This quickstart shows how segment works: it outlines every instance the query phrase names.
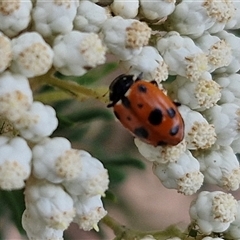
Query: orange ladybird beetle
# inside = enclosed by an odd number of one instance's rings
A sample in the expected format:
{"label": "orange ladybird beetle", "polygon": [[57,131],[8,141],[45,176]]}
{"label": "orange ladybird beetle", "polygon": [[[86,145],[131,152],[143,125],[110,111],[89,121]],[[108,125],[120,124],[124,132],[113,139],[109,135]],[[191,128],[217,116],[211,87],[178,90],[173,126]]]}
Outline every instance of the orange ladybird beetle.
{"label": "orange ladybird beetle", "polygon": [[184,136],[184,123],[175,103],[172,102],[158,87],[155,81],[148,82],[141,79],[141,74],[134,81],[134,75],[128,75],[122,74],[115,79],[110,85],[109,89],[110,93],[109,98],[111,102],[109,103],[107,107],[113,107],[115,116],[117,117],[124,127],[131,131],[134,136],[139,138],[143,141],[154,146],[165,145],[176,145],[181,142]]}

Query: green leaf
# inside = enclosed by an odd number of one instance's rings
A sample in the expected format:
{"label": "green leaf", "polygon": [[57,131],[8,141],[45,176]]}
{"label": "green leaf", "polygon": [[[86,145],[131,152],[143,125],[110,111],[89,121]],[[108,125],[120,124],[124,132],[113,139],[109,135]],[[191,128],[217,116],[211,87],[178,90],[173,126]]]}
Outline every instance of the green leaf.
{"label": "green leaf", "polygon": [[88,122],[97,119],[107,120],[111,120],[114,119],[112,112],[106,109],[100,108],[89,108],[91,109],[87,109],[76,112],[68,115],[67,117],[70,121],[75,122]]}
{"label": "green leaf", "polygon": [[121,183],[126,179],[126,175],[125,170],[116,168],[117,167],[105,166],[107,168],[109,176],[110,184],[111,185],[117,185]]}
{"label": "green leaf", "polygon": [[163,82],[165,83],[169,83],[173,82],[176,78],[178,76],[174,75],[169,75],[166,81]]}
{"label": "green leaf", "polygon": [[130,156],[121,156],[123,157],[111,158],[104,160],[104,164],[119,167],[125,167],[123,166],[129,167],[133,167],[139,169],[145,169],[145,164],[140,160],[136,158],[134,158]]}
{"label": "green leaf", "polygon": [[117,198],[117,197],[112,191],[108,190],[105,192],[105,197],[103,198],[104,202],[106,200],[112,201],[110,202],[115,202],[116,203],[118,199]]}
{"label": "green leaf", "polygon": [[62,114],[57,114],[58,122],[59,120],[58,130],[68,128],[74,125],[75,123],[66,116],[60,115]]}
{"label": "green leaf", "polygon": [[80,128],[76,128],[78,129],[74,128],[72,132],[71,130],[70,133],[68,135],[69,140],[73,141],[78,142],[86,135],[89,129],[89,127],[88,126],[84,126]]}
{"label": "green leaf", "polygon": [[72,96],[65,92],[61,90],[54,90],[50,91],[36,94],[34,95],[34,99],[35,101],[39,101],[45,104],[53,103],[55,102],[67,100],[72,100]]}
{"label": "green leaf", "polygon": [[18,229],[21,234],[25,233],[21,223],[22,221],[22,215],[25,209],[25,205],[24,198],[23,190],[6,191],[2,191],[1,189],[0,194],[1,200],[2,200],[11,213],[11,219],[14,223],[15,225]]}
{"label": "green leaf", "polygon": [[107,63],[103,65],[97,67],[90,70],[85,74],[82,76],[77,76],[79,77],[73,76],[65,76],[58,72],[55,73],[54,76],[61,79],[66,80],[71,80],[76,82],[82,85],[89,85],[96,82],[101,78],[102,78],[116,69],[118,64],[114,62],[110,62],[112,63]]}

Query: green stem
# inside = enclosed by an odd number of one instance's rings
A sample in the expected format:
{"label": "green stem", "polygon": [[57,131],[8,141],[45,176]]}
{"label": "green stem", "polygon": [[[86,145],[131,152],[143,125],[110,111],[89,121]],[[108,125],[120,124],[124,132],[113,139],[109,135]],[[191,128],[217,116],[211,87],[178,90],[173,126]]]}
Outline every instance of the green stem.
{"label": "green stem", "polygon": [[96,90],[90,89],[80,85],[75,82],[68,80],[62,80],[57,78],[53,76],[53,71],[51,71],[46,74],[32,79],[31,80],[32,85],[36,86],[37,85],[47,84],[68,92],[75,97],[79,99],[83,99],[83,95],[89,98],[94,98],[99,100],[104,103],[108,102],[107,94],[103,94]]}
{"label": "green stem", "polygon": [[103,223],[113,230],[114,233],[116,237],[115,240],[122,240],[120,239],[129,240],[138,240],[144,237],[144,236],[151,235],[157,239],[160,240],[164,240],[173,237],[178,237],[181,239],[189,239],[184,237],[187,235],[181,231],[177,226],[170,226],[164,230],[163,231],[143,232],[127,228],[119,223],[114,219],[108,215],[101,219]]}
{"label": "green stem", "polygon": [[126,231],[126,227],[124,226],[123,226],[114,219],[108,215],[106,215],[102,220],[102,222],[110,228],[112,229],[116,236],[122,235],[123,232]]}

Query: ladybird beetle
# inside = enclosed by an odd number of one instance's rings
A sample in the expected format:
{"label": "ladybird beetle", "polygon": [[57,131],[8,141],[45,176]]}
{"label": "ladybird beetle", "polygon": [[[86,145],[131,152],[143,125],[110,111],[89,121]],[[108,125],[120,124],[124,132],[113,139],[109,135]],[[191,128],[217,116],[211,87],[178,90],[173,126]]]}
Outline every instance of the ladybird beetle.
{"label": "ladybird beetle", "polygon": [[110,85],[109,89],[110,93],[109,96],[110,102],[107,107],[113,107],[115,116],[117,117],[124,127],[131,131],[134,136],[139,138],[145,142],[155,146],[164,145],[176,145],[181,142],[184,136],[184,122],[176,106],[158,87],[155,81],[148,82],[141,79],[141,74],[134,81],[134,75],[128,75],[122,74],[115,79]]}

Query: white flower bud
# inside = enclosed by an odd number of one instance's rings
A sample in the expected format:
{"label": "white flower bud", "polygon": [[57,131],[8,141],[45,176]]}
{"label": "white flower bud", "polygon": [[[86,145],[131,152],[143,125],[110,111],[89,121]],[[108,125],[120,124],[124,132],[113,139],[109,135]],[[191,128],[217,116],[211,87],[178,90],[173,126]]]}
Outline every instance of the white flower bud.
{"label": "white flower bud", "polygon": [[227,238],[232,239],[239,239],[240,233],[240,201],[238,201],[238,204],[236,216],[235,220],[231,223],[229,227],[225,233],[227,234]]}
{"label": "white flower bud", "polygon": [[114,15],[118,15],[124,18],[129,18],[127,19],[135,18],[137,16],[138,12],[139,4],[139,0],[124,1],[120,0],[113,0],[113,2],[110,6],[112,11],[114,14]]}
{"label": "white flower bud", "polygon": [[76,15],[78,4],[79,6],[79,1],[75,0],[61,1],[47,0],[49,1],[41,0],[36,0],[36,4],[34,8],[32,13],[32,17],[34,22],[34,29],[41,34],[44,38],[50,38],[55,36],[59,34],[65,34],[71,31],[73,27],[73,21]]}
{"label": "white flower bud", "polygon": [[206,110],[203,114],[206,118],[210,124],[214,124],[215,129],[217,136],[216,144],[223,146],[229,146],[233,141],[239,137],[240,110],[240,106],[236,104],[230,103],[226,103],[224,104],[215,106],[210,109]]}
{"label": "white flower bud", "polygon": [[31,172],[31,163],[32,153],[25,140],[19,137],[12,138],[4,137],[0,137],[0,188],[6,190],[19,189],[25,186],[25,181],[29,176]]}
{"label": "white flower bud", "polygon": [[184,36],[180,36],[180,34],[176,32],[169,32],[164,36],[157,41],[157,48],[169,68],[169,75],[179,75],[187,78],[191,81],[197,81],[202,74],[207,71],[208,65],[208,60],[206,54],[198,47],[195,44],[191,38]]}
{"label": "white flower bud", "polygon": [[82,75],[87,72],[87,69],[95,67],[100,64],[104,64],[105,60],[106,49],[103,45],[98,35],[94,33],[85,33],[76,31],[72,31],[64,36],[59,36],[55,39],[53,48],[54,52],[54,62],[53,64],[56,69],[63,74],[68,75],[73,75],[78,76]]}
{"label": "white flower bud", "polygon": [[209,148],[214,144],[216,140],[216,136],[215,129],[213,124],[209,124],[205,118],[198,112],[192,110],[186,106],[182,105],[178,108],[178,109],[181,114],[181,115],[184,120],[185,125],[184,136],[187,146],[188,149],[205,149]]}
{"label": "white flower bud", "polygon": [[116,16],[106,20],[102,28],[103,41],[107,46],[109,50],[121,60],[130,60],[133,56],[138,55],[141,51],[143,46],[147,45],[151,34],[151,30],[146,23],[137,20],[131,19],[124,19],[120,16]]}
{"label": "white flower bud", "polygon": [[198,81],[193,82],[189,81],[190,80],[186,78],[181,76],[177,76],[170,86],[171,93],[173,96],[173,98],[178,99],[178,101],[182,104],[189,106],[191,109],[201,111],[208,109],[214,106],[219,100],[221,96],[221,88],[218,83],[217,83],[211,79],[211,74],[207,72],[205,74],[200,77]]}
{"label": "white flower bud", "polygon": [[14,74],[8,71],[6,71],[1,74],[0,75],[0,114],[10,121],[17,121],[25,112],[31,105],[33,100],[32,92],[30,87],[29,84],[28,79],[23,76],[18,74]]}
{"label": "white flower bud", "polygon": [[[138,239],[141,240],[157,240],[151,235],[148,235],[144,236],[145,237]],[[176,240],[180,240],[181,239],[174,239]],[[171,239],[172,240],[175,238],[171,238]],[[170,239],[166,239],[169,240],[170,240]]]}
{"label": "white flower bud", "polygon": [[224,74],[219,76],[218,75],[214,77],[214,81],[215,81],[222,87],[221,92],[221,98],[219,102],[218,102],[219,104],[228,103],[236,103],[239,101],[240,97],[240,88],[239,90],[240,82],[240,74],[232,74],[228,75]]}
{"label": "white flower bud", "polygon": [[224,193],[220,191],[211,192],[203,191],[198,195],[197,199],[192,202],[189,213],[192,220],[196,222],[199,227],[201,232],[205,234],[210,234],[211,232],[215,232],[220,233],[225,231],[236,218],[238,203],[231,194]]}
{"label": "white flower bud", "polygon": [[200,167],[199,163],[196,158],[194,158],[190,152],[191,151],[187,151],[181,155],[179,159],[175,162],[170,162],[166,164],[154,163],[153,166],[153,171],[155,175],[159,178],[163,185],[167,188],[173,189],[177,189],[181,193],[185,195],[191,195],[197,192],[203,183],[203,176],[200,171]]}
{"label": "white flower bud", "polygon": [[74,29],[85,32],[95,32],[95,33],[99,32],[102,26],[107,19],[108,18],[107,11],[106,9],[90,1],[80,1],[79,6],[77,10],[77,14],[74,20]]}
{"label": "white flower bud", "polygon": [[240,135],[238,138],[231,143],[231,146],[235,154],[236,153],[240,153],[240,146],[239,148],[240,144]]}
{"label": "white flower bud", "polygon": [[32,151],[33,153],[33,172],[34,176],[40,179],[46,179],[53,183],[61,183],[65,177],[71,177],[69,176],[75,177],[80,170],[79,157],[75,155],[71,148],[71,143],[66,138],[58,137],[53,138],[47,138],[33,147]]}
{"label": "white flower bud", "polygon": [[46,226],[45,222],[41,219],[33,214],[31,214],[29,210],[25,210],[22,216],[22,225],[26,232],[29,239],[32,240],[37,240],[41,239],[50,240],[64,240],[63,237],[63,230],[56,229]]}
{"label": "white flower bud", "polygon": [[33,147],[33,172],[36,177],[42,179],[46,179],[51,182],[56,183],[62,183],[65,187],[67,191],[73,195],[92,196],[97,194],[101,194],[103,195],[107,188],[109,183],[107,171],[103,166],[101,162],[95,158],[93,158],[87,151],[71,149],[71,143],[66,139],[62,138],[58,138],[46,139]]}
{"label": "white flower bud", "polygon": [[69,225],[72,221],[75,215],[75,211],[72,198],[68,195],[60,185],[56,185],[48,182],[44,180],[38,180],[34,178],[29,178],[26,184],[25,197],[26,207],[30,215],[37,219],[38,217],[40,222],[44,222],[47,227],[56,229],[57,230],[65,230]]}
{"label": "white flower bud", "polygon": [[0,62],[0,72],[2,72],[9,66],[12,59],[12,54],[11,43],[10,39],[0,32],[0,57],[1,55]]}
{"label": "white flower bud", "polygon": [[186,150],[186,143],[184,140],[179,143],[178,145],[174,146],[160,146],[154,147],[153,145],[142,142],[140,139],[136,138],[135,137],[134,142],[138,149],[141,155],[145,157],[148,161],[160,163],[164,163],[163,164],[170,162],[176,162],[180,157]]}
{"label": "white flower bud", "polygon": [[[209,29],[217,23],[222,25],[217,27],[222,30],[225,25],[231,18],[234,14],[234,7],[232,1],[210,1],[200,0],[196,1],[182,0],[176,7],[174,12],[169,16],[167,20],[166,25],[170,30],[174,30],[178,31],[182,35],[187,35],[192,38],[196,38],[201,36],[205,31]],[[214,31],[214,28],[211,30]]]}
{"label": "white flower bud", "polygon": [[46,73],[52,66],[53,58],[53,52],[49,45],[47,44],[39,33],[35,32],[27,32],[17,37],[12,40],[12,46],[13,60],[11,64],[10,68],[13,72],[22,74],[27,77],[32,77],[42,75]]}
{"label": "white flower bud", "polygon": [[144,46],[139,54],[126,61],[121,61],[120,64],[125,68],[128,73],[129,74],[136,75],[140,75],[138,74],[143,73],[143,78],[149,80],[154,80],[158,82],[160,85],[160,82],[166,80],[168,77],[168,67],[161,56],[155,48],[150,46]]}
{"label": "white flower bud", "polygon": [[160,0],[152,1],[144,0],[140,0],[141,9],[141,13],[142,13],[144,17],[150,20],[158,20],[166,17],[172,13],[174,11],[175,7],[176,0]]}
{"label": "white flower bud", "polygon": [[27,27],[31,19],[30,12],[31,14],[32,6],[32,1],[30,0],[17,0],[13,1],[1,1],[0,4],[0,31],[1,31],[6,35],[10,37],[12,37],[18,34]]}
{"label": "white flower bud", "polygon": [[225,1],[215,2],[216,1],[204,3],[211,12],[211,17],[215,18],[216,20],[214,23],[214,25],[208,29],[208,32],[213,34],[219,32],[224,29],[226,24],[231,21],[231,20],[236,14],[236,9],[234,5],[234,1],[230,0],[223,0]]}
{"label": "white flower bud", "polygon": [[221,31],[216,34],[219,38],[223,40],[231,47],[232,59],[229,65],[215,70],[216,73],[235,73],[239,71],[240,67],[240,51],[239,47],[240,43],[240,38],[233,34],[226,31]]}
{"label": "white flower bud", "polygon": [[74,223],[75,221],[79,226],[79,227],[85,231],[89,231],[94,228],[97,232],[98,231],[98,227],[97,225],[98,223],[107,213],[103,207],[103,205],[101,199],[101,195],[98,195],[87,198],[80,196],[73,196],[74,202],[74,206],[76,209],[76,215],[74,219]]}
{"label": "white flower bud", "polygon": [[235,14],[233,15],[232,16],[230,20],[226,23],[225,28],[226,29],[239,29],[240,27],[240,2],[238,1],[232,1],[232,2],[235,7]]}
{"label": "white flower bud", "polygon": [[214,184],[219,186],[227,190],[235,191],[239,188],[240,182],[240,168],[238,160],[231,147],[228,146],[224,147],[219,146],[208,150],[195,152],[194,155],[198,160],[200,164],[200,168],[202,173],[204,174],[204,178],[207,183]]}
{"label": "white flower bud", "polygon": [[41,102],[33,102],[29,110],[24,113],[19,120],[13,123],[15,127],[19,130],[21,136],[31,141],[35,142],[39,141],[44,138],[50,136],[57,127],[58,123],[55,110],[50,106],[42,104]]}
{"label": "white flower bud", "polygon": [[67,191],[72,195],[80,195],[83,197],[90,197],[98,194],[103,195],[104,195],[104,193],[108,188],[109,181],[108,177],[108,173],[101,162],[97,159],[91,156],[88,152],[81,150],[79,150],[80,159],[81,163],[81,167],[78,175],[74,178],[68,180],[68,179],[64,180],[62,183],[66,190]]}
{"label": "white flower bud", "polygon": [[211,72],[220,67],[228,66],[231,62],[232,58],[232,51],[231,47],[225,40],[221,40],[219,37],[211,35],[207,32],[205,32],[200,38],[196,39],[195,40],[196,45],[200,47],[207,55],[208,59],[208,63],[209,67],[208,71]]}

